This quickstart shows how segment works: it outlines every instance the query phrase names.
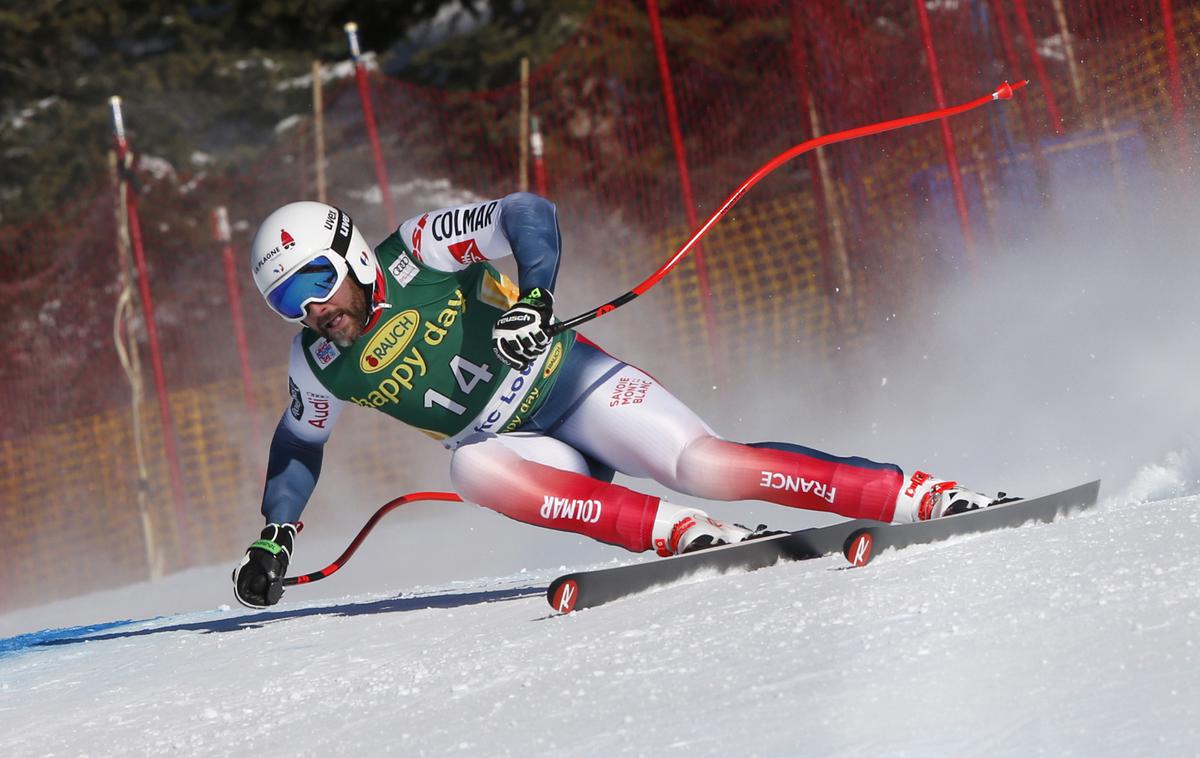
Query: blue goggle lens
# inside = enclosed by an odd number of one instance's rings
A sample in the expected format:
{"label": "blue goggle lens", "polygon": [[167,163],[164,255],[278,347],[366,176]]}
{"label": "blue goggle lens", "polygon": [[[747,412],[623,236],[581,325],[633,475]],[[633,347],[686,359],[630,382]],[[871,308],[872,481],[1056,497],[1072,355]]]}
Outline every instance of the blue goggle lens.
{"label": "blue goggle lens", "polygon": [[338,268],[331,259],[325,256],[319,256],[303,266],[267,294],[266,298],[271,307],[283,317],[294,320],[302,320],[305,316],[305,306],[310,303],[327,301],[333,295],[340,283],[341,276]]}

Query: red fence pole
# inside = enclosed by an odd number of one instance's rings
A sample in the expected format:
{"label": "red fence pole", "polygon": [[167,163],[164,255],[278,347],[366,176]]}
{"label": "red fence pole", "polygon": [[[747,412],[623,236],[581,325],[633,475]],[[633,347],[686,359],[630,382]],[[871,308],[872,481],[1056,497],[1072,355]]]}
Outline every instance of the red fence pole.
{"label": "red fence pole", "polygon": [[[695,206],[669,65],[667,59],[657,0],[645,0],[656,53],[671,137],[680,176],[682,197],[689,227],[694,229],[697,225]],[[713,366],[718,366],[718,340],[705,259],[701,250],[697,247],[695,255],[698,282],[701,292],[710,359]]]}
{"label": "red fence pole", "polygon": [[[977,271],[973,234],[954,141],[948,121],[944,118],[939,121],[953,193],[970,265],[973,271]],[[933,45],[931,28],[924,0],[914,0],[917,12],[931,77],[936,103],[939,109],[946,109],[946,101],[942,85],[939,64]]]}
{"label": "red fence pole", "polygon": [[345,25],[344,29],[347,35],[355,68],[355,75],[376,170],[377,179],[381,192],[381,196],[385,211],[389,230],[394,230],[398,225],[390,191],[390,187],[380,143],[377,126],[369,89],[366,69],[362,62],[357,33],[357,26],[353,21]]}
{"label": "red fence pole", "polygon": [[238,353],[245,408],[249,417],[253,444],[260,450],[262,440],[259,419],[253,395],[252,373],[250,365],[248,346],[240,300],[240,290],[238,285],[231,241],[231,235],[227,212],[225,206],[218,206],[213,212],[214,237],[221,245],[231,316]]}
{"label": "red fence pole", "polygon": [[[131,245],[138,273],[138,283],[150,351],[161,423],[164,452],[166,457],[173,500],[176,513],[177,546],[186,564],[192,563],[190,546],[182,531],[188,522],[178,453],[172,416],[167,393],[163,364],[137,208],[137,194],[130,182],[124,180]],[[125,135],[119,97],[114,96],[110,100],[119,168],[123,171],[127,170],[130,151]]]}
{"label": "red fence pole", "polygon": [[1062,118],[1042,58],[1037,49],[1037,42],[1029,18],[1025,0],[1014,0],[1014,8],[1019,26],[1027,46],[1029,55],[1033,63],[1038,85],[1044,94],[1048,110],[1055,133],[1061,135],[1065,134]]}
{"label": "red fence pole", "polygon": [[1184,113],[1182,80],[1177,40],[1173,20],[1172,0],[1161,0],[1161,6],[1169,72],[1169,84],[1179,157],[1182,165],[1187,165],[1189,144]]}

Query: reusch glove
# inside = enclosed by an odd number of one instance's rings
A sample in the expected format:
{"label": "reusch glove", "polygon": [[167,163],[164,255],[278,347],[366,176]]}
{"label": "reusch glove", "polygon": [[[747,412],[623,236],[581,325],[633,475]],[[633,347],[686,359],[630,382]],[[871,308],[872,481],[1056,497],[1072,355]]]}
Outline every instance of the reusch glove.
{"label": "reusch glove", "polygon": [[543,288],[533,288],[527,292],[495,322],[492,335],[492,347],[498,358],[508,366],[523,371],[548,347],[552,339],[546,331],[550,327],[553,311],[553,297],[550,291]]}
{"label": "reusch glove", "polygon": [[235,586],[235,596],[239,603],[249,608],[262,609],[277,603],[283,593],[283,583],[297,531],[296,525],[289,523],[281,524],[269,523],[263,530],[259,539],[248,548],[240,563],[234,570],[232,578]]}

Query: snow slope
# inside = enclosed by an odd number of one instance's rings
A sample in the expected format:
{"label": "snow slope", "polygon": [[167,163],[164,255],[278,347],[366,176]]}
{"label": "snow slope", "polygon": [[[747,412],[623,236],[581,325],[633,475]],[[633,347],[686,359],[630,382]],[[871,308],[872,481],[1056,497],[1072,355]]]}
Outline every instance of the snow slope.
{"label": "snow slope", "polygon": [[[290,590],[276,610],[261,613],[197,604],[194,613],[41,632],[0,639],[0,755],[228,755],[252,749],[287,755],[992,755],[1179,755],[1200,753],[1200,634],[1200,496],[1130,504],[1110,500],[1094,512],[1059,521],[883,554],[864,570],[846,570],[840,557],[688,582],[568,616],[553,615],[540,592],[556,569],[375,595],[329,597],[319,584]],[[189,593],[228,592],[228,566],[175,576],[153,590],[182,603]],[[113,621],[104,611],[150,591],[145,585],[90,598],[95,622]]]}

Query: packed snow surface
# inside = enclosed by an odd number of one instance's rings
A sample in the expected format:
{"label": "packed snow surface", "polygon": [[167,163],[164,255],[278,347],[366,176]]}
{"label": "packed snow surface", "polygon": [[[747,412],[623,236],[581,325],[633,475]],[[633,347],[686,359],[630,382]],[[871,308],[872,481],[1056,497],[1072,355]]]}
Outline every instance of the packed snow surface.
{"label": "packed snow surface", "polygon": [[[181,601],[229,591],[226,565],[76,601],[94,616],[90,625],[28,633],[0,640],[0,755],[333,755],[1014,755],[1179,755],[1200,753],[1200,551],[1200,496],[1153,502],[1107,503],[1083,515],[883,554],[865,569],[848,569],[838,556],[745,573],[696,579],[567,616],[554,615],[541,592],[558,568],[381,594],[329,597],[319,583],[290,589],[276,609],[258,613],[224,605],[145,620],[116,620],[132,597]],[[5,634],[63,612],[61,606],[0,617]]]}

